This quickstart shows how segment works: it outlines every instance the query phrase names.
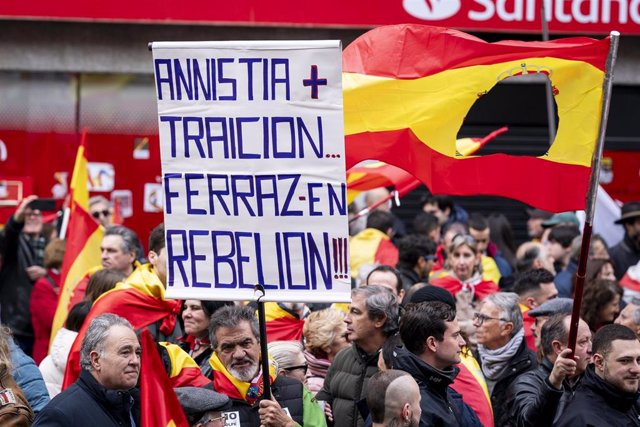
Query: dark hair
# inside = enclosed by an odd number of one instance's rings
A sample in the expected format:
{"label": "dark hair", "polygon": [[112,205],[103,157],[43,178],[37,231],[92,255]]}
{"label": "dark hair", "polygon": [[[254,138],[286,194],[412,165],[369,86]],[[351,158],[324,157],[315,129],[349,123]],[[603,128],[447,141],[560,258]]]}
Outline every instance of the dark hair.
{"label": "dark hair", "polygon": [[393,215],[389,212],[379,210],[375,210],[369,213],[367,219],[366,223],[366,227],[376,229],[385,233],[386,233],[389,228],[392,228],[393,222]]}
{"label": "dark hair", "polygon": [[600,354],[605,358],[611,350],[612,342],[616,340],[633,341],[637,341],[638,338],[635,332],[627,327],[619,324],[609,324],[611,325],[606,325],[601,328],[594,334],[592,342],[592,354]]}
{"label": "dark hair", "polygon": [[479,213],[475,212],[470,214],[468,222],[469,227],[474,230],[483,231],[488,229],[489,225],[488,221],[485,216]]}
{"label": "dark hair", "polygon": [[394,274],[396,278],[396,291],[398,295],[403,288],[402,278],[398,270],[388,265],[379,265],[369,272],[366,278],[365,283],[368,285],[375,285],[375,283],[370,284],[369,279],[374,272],[388,272]]}
{"label": "dark hair", "polygon": [[455,222],[446,223],[442,226],[441,233],[442,237],[446,234],[451,230],[455,231],[458,234],[468,234],[469,232],[469,228],[467,224],[463,222],[457,221],[453,221]]}
{"label": "dark hair", "polygon": [[374,320],[386,318],[385,322],[381,330],[382,334],[386,337],[394,334],[398,331],[399,313],[399,305],[396,297],[388,288],[377,285],[368,285],[368,286],[352,289],[352,299],[356,296],[362,296],[365,301],[365,305],[369,319]]}
{"label": "dark hair", "polygon": [[373,423],[383,423],[385,420],[386,402],[386,393],[389,386],[392,382],[401,377],[409,374],[407,372],[390,369],[385,371],[380,371],[376,373],[369,379],[367,388],[366,401],[370,411],[371,417]]}
{"label": "dark hair", "polygon": [[548,236],[548,240],[551,242],[556,242],[560,244],[565,249],[570,247],[574,239],[581,234],[579,228],[575,225],[572,224],[568,225],[557,225],[552,228]]}
{"label": "dark hair", "polygon": [[223,307],[228,306],[234,305],[234,303],[230,301],[205,301],[201,300],[200,302],[203,310],[205,314],[210,318],[215,312]]}
{"label": "dark hair", "polygon": [[599,241],[602,243],[607,252],[608,255],[609,253],[609,247],[605,239],[599,234],[593,234],[591,238],[589,253],[589,257],[593,257],[593,250],[594,242]]}
{"label": "dark hair", "polygon": [[106,228],[104,236],[120,236],[122,240],[121,248],[123,252],[130,253],[134,253],[137,260],[139,253],[140,242],[138,237],[134,231],[124,226],[118,225],[114,225]]}
{"label": "dark hair", "polygon": [[229,328],[235,328],[239,326],[240,322],[244,321],[248,322],[255,338],[259,343],[260,339],[260,335],[258,323],[254,310],[247,306],[240,306],[233,305],[229,306],[225,306],[214,312],[210,319],[209,332],[212,349],[216,349],[218,344],[216,336],[216,331],[220,328],[224,327]]}
{"label": "dark hair", "polygon": [[622,298],[623,294],[623,290],[616,281],[597,279],[586,284],[584,292],[583,301],[581,308],[581,316],[589,326],[592,331],[595,331],[599,321],[600,312],[602,308],[613,300],[616,294]]}
{"label": "dark hair", "polygon": [[452,214],[454,210],[454,204],[452,198],[446,195],[429,195],[422,199],[420,205],[421,209],[427,204],[436,204],[440,210],[444,211],[448,208]]}
{"label": "dark hair", "polygon": [[598,278],[598,276],[602,269],[606,264],[610,264],[613,266],[612,262],[608,259],[596,258],[589,258],[587,261],[587,265],[585,275],[585,283],[590,282]]}
{"label": "dark hair", "polygon": [[92,303],[96,301],[96,299],[104,293],[114,288],[117,283],[123,281],[127,276],[123,273],[121,271],[109,269],[103,269],[92,274],[87,285],[84,299],[89,301]]}
{"label": "dark hair", "polygon": [[90,311],[92,305],[91,301],[83,300],[72,307],[69,312],[66,319],[65,324],[65,328],[73,332],[77,332],[81,329],[85,319]]}
{"label": "dark hair", "polygon": [[430,213],[422,211],[419,211],[416,215],[414,219],[412,224],[414,233],[428,235],[435,230],[440,225],[436,216]]}
{"label": "dark hair", "polygon": [[520,296],[523,296],[530,292],[535,292],[540,291],[541,284],[546,283],[553,283],[554,279],[554,275],[547,270],[542,268],[538,268],[524,271],[517,276],[513,288],[512,286],[512,291],[516,293]]}
{"label": "dark hair", "polygon": [[456,315],[455,308],[443,302],[437,301],[432,302],[414,303],[408,304],[400,322],[400,336],[407,350],[416,355],[420,355],[424,353],[426,348],[426,341],[428,337],[433,336],[436,340],[441,341],[444,339],[444,334],[447,326],[445,322],[450,322],[454,320]]}
{"label": "dark hair", "polygon": [[553,352],[553,347],[552,345],[553,341],[558,341],[563,344],[568,343],[568,334],[569,332],[565,324],[565,319],[572,315],[564,313],[562,314],[557,314],[550,317],[544,324],[540,332],[541,348],[544,356],[550,356]]}
{"label": "dark hair", "polygon": [[393,352],[397,347],[402,345],[401,337],[398,332],[396,334],[389,336],[385,341],[380,351],[382,355],[384,363],[387,369],[393,369]]}
{"label": "dark hair", "polygon": [[518,272],[523,272],[532,269],[534,263],[540,256],[541,248],[539,245],[535,245],[526,250],[522,255],[521,258],[517,259],[516,264],[516,268]]}
{"label": "dark hair", "polygon": [[158,255],[164,247],[165,249],[165,234],[164,223],[160,223],[155,227],[152,230],[149,237],[149,251],[153,251]]}
{"label": "dark hair", "polygon": [[504,258],[505,258],[512,268],[515,268],[516,262],[516,246],[512,228],[510,222],[504,214],[497,212],[493,212],[488,216],[488,220],[490,229],[490,241],[497,246]]}
{"label": "dark hair", "polygon": [[399,254],[397,268],[413,269],[419,259],[425,256],[434,255],[436,250],[436,244],[429,238],[426,235],[410,234],[398,240],[397,246]]}
{"label": "dark hair", "polygon": [[64,257],[65,251],[66,241],[57,238],[51,240],[44,249],[44,268],[54,268],[59,269],[62,265]]}

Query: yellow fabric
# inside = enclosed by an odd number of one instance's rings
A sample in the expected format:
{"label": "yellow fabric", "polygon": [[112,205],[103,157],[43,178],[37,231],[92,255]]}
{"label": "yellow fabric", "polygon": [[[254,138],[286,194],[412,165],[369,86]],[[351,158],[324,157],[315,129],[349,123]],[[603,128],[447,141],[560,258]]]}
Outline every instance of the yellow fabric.
{"label": "yellow fabric", "polygon": [[[237,379],[230,373],[226,369],[220,360],[215,352],[213,352],[209,360],[209,362],[214,371],[218,371],[222,373],[236,388],[240,393],[241,396],[246,396],[248,390],[251,384],[248,382],[244,382]],[[270,359],[269,362],[269,374],[270,378],[276,378],[276,371],[275,362]]]}
{"label": "yellow fabric", "polygon": [[497,284],[498,284],[501,277],[499,270],[496,263],[493,258],[492,258],[483,254],[481,258],[481,262],[483,273],[483,279],[486,281],[492,281]]}
{"label": "yellow fabric", "polygon": [[159,344],[163,346],[167,351],[172,362],[171,367],[170,378],[174,378],[181,373],[182,369],[187,368],[199,368],[198,364],[181,348],[177,345],[166,342],[160,342]]}
{"label": "yellow fabric", "polygon": [[[511,71],[525,68],[525,72],[539,72],[540,64],[553,71],[553,83],[559,92],[555,96],[560,122],[554,143],[542,158],[549,161],[586,166],[590,167],[598,131],[598,123],[592,119],[600,116],[602,92],[603,71],[585,62],[547,57],[543,58],[526,58],[489,65],[479,65],[446,70],[439,73],[416,79],[398,79],[353,73],[343,73],[343,85],[345,128],[345,135],[404,129],[409,125],[418,138],[435,150],[452,158],[456,157],[456,136],[466,115],[476,101],[479,93],[485,93],[501,80],[509,76]],[[578,108],[578,101],[582,102],[582,107]]]}
{"label": "yellow fabric", "polygon": [[346,314],[348,314],[349,310],[349,303],[334,303],[331,305],[331,309],[332,308],[338,309],[342,311]]}
{"label": "yellow fabric", "polygon": [[350,239],[350,272],[353,279],[358,277],[359,270],[362,266],[373,263],[374,261],[378,246],[381,240],[389,240],[388,235],[376,229],[371,228],[367,228]]}
{"label": "yellow fabric", "polygon": [[[265,321],[269,322],[276,319],[289,317],[290,318],[296,318],[295,316],[283,309],[275,302],[265,302]],[[257,317],[257,312],[256,315]]]}
{"label": "yellow fabric", "polygon": [[153,272],[151,264],[147,263],[139,266],[133,273],[122,282],[117,283],[113,289],[105,293],[98,298],[99,299],[105,295],[120,289],[134,288],[146,295],[160,299],[165,301],[165,290],[164,286],[156,274]]}
{"label": "yellow fabric", "polygon": [[479,364],[470,351],[464,351],[460,353],[461,361],[464,365],[474,377],[482,389],[488,402],[491,402],[490,396],[488,390],[485,379]]}

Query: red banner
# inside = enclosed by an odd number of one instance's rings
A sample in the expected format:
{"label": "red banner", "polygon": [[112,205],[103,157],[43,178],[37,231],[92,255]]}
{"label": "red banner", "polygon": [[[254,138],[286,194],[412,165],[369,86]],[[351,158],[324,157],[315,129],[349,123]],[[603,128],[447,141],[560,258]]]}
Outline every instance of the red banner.
{"label": "red banner", "polygon": [[[346,2],[341,0],[326,0],[322,2],[312,2],[288,0],[238,0],[231,2],[200,0],[187,0],[178,4],[170,1],[141,0],[134,2],[115,0],[107,2],[90,2],[79,0],[56,2],[41,0],[24,1],[14,0],[0,1],[0,19],[12,18],[139,22],[184,23],[210,23],[236,25],[272,25],[326,27],[368,27],[404,23],[419,23],[474,31],[529,32],[540,33],[542,0],[356,0]],[[607,34],[613,29],[625,34],[640,34],[640,0],[544,0],[545,8],[550,31],[555,33]]]}

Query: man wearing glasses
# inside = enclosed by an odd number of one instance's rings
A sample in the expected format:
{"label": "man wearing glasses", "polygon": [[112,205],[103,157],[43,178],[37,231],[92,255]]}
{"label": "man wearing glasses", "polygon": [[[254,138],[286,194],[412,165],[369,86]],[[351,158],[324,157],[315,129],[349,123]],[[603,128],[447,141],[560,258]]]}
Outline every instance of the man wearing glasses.
{"label": "man wearing glasses", "polygon": [[105,197],[101,196],[95,196],[90,198],[88,204],[89,208],[89,212],[95,220],[96,219],[104,228],[112,224],[112,220],[113,210],[111,204]]}
{"label": "man wearing glasses", "polygon": [[485,377],[494,412],[495,425],[505,425],[508,420],[508,414],[505,407],[505,403],[507,399],[507,390],[511,384],[519,375],[537,367],[535,354],[527,347],[524,335],[522,315],[519,306],[519,295],[509,292],[499,292],[489,295],[484,299],[479,312],[475,313],[473,323],[476,328],[476,336],[478,344],[478,361]]}
{"label": "man wearing glasses", "polygon": [[30,206],[38,196],[28,196],[21,202],[13,216],[11,216],[0,234],[0,296],[0,304],[1,322],[12,329],[15,340],[25,353],[31,355],[33,344],[33,333],[29,306],[31,290],[36,280],[46,274],[43,264],[44,248],[46,244],[46,240],[42,233],[43,224],[41,211]]}

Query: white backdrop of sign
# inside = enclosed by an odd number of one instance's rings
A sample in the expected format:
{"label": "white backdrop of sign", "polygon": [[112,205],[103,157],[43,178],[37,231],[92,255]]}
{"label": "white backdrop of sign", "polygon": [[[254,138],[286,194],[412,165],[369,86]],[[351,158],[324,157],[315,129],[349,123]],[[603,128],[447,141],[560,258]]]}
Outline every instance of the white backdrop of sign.
{"label": "white backdrop of sign", "polygon": [[341,47],[339,41],[267,41],[259,42],[163,42],[152,44],[158,107],[164,195],[164,208],[167,257],[167,298],[222,300],[255,300],[254,284],[262,284],[267,292],[264,301],[349,302],[350,293],[341,75]]}

